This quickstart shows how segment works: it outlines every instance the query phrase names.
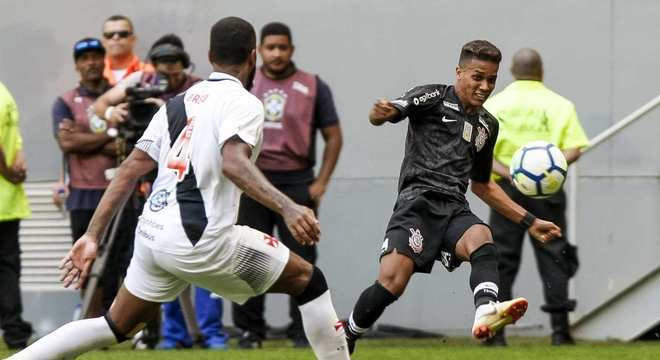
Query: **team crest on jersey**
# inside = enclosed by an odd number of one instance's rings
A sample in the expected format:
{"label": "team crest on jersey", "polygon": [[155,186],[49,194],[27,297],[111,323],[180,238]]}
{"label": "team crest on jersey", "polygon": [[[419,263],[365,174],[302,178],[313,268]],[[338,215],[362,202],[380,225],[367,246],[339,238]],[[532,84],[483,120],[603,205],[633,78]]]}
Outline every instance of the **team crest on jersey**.
{"label": "team crest on jersey", "polygon": [[265,117],[266,122],[263,126],[271,128],[282,128],[282,120],[287,99],[287,95],[282,89],[271,89],[264,93],[263,98]]}
{"label": "team crest on jersey", "polygon": [[488,137],[488,135],[486,131],[487,130],[482,127],[477,126],[478,133],[475,140],[475,146],[476,144],[477,151],[481,151]]}
{"label": "team crest on jersey", "polygon": [[423,248],[423,237],[419,229],[410,228],[411,235],[409,238],[409,245],[411,249],[415,254],[419,254],[422,252]]}
{"label": "team crest on jersey", "polygon": [[91,105],[87,109],[87,115],[89,120],[89,124],[90,130],[94,133],[102,133],[106,131],[107,131],[107,122],[99,117],[95,114]]}
{"label": "team crest on jersey", "polygon": [[165,208],[168,204],[167,200],[169,196],[170,192],[164,189],[162,189],[151,196],[149,200],[149,207],[152,212],[157,212]]}

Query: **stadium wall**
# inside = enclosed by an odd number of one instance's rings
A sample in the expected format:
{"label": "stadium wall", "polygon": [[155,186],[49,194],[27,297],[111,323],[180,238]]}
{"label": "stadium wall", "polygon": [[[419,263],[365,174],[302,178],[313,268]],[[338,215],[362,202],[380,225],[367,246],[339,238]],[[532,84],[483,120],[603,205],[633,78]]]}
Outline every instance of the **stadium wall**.
{"label": "stadium wall", "polygon": [[[0,0],[4,18],[0,26],[0,80],[11,90],[18,102],[31,180],[55,179],[61,158],[53,139],[50,110],[56,96],[75,85],[76,77],[72,61],[72,44],[83,36],[100,36],[102,20],[118,12],[134,20],[138,39],[138,53],[144,56],[151,42],[165,33],[174,32],[182,36],[200,77],[211,71],[206,59],[209,27],[219,18],[231,15],[245,17],[258,28],[269,21],[280,20],[291,26],[296,47],[295,61],[301,68],[320,74],[332,87],[345,135],[344,149],[336,173],[320,210],[323,232],[319,263],[326,272],[339,313],[346,316],[360,291],[374,280],[382,237],[393,203],[407,125],[372,128],[365,118],[372,101],[380,97],[393,98],[417,83],[452,82],[460,45],[475,38],[486,38],[500,47],[504,55],[497,92],[512,80],[508,70],[512,53],[523,45],[539,49],[545,61],[547,85],[575,102],[584,127],[591,138],[657,94],[659,47],[648,40],[660,38],[660,27],[656,26],[660,3],[648,0],[591,0],[560,2],[535,0],[481,1],[379,1],[375,0],[273,1],[118,1],[92,2],[68,0],[55,2]],[[646,118],[587,156],[580,163],[577,240],[583,265],[573,285],[579,304],[575,315],[580,317],[658,265],[660,187],[658,162],[660,123]],[[403,298],[393,305],[381,321],[406,326],[466,334],[473,318],[467,265],[448,275],[439,264],[432,275],[417,275]],[[521,327],[547,333],[547,317],[538,309],[542,303],[541,286],[528,243],[515,294],[529,296],[532,306]],[[268,306],[268,320],[275,325],[285,324],[287,313],[283,297],[273,297]],[[42,315],[44,294],[25,294],[27,318],[35,321]],[[473,208],[480,216],[488,216],[484,205],[470,196]],[[657,118],[657,110],[646,117]]]}

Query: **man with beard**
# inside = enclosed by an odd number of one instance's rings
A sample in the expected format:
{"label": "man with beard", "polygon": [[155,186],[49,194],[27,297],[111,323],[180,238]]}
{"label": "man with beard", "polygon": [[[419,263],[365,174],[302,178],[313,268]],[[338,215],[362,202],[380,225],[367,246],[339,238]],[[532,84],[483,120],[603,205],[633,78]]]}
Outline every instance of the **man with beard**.
{"label": "man with beard", "polygon": [[[91,104],[111,86],[103,76],[105,50],[99,39],[85,38],[74,44],[74,53],[75,68],[80,76],[79,85],[57,98],[52,110],[54,136],[65,157],[69,193],[65,205],[70,214],[70,224],[74,243],[84,233],[98,204],[109,183],[105,175],[106,170],[116,167],[116,149],[114,139],[106,134],[108,123],[91,112]],[[105,269],[99,280],[98,287],[86,316],[99,316],[108,310],[118,290],[121,279],[126,270],[132,251],[135,212],[128,208],[123,218],[116,241],[110,251],[109,260]]]}
{"label": "man with beard", "polygon": [[[258,167],[277,188],[298,203],[316,211],[325,192],[338,159],[342,144],[342,136],[338,118],[329,86],[317,76],[298,69],[291,60],[294,50],[290,28],[285,24],[274,22],[264,26],[261,31],[259,51],[264,65],[257,71],[251,92],[264,103],[265,116],[263,148],[256,163]],[[238,224],[249,226],[272,236],[276,227],[280,240],[295,253],[314,265],[317,257],[316,247],[300,245],[288,230],[283,218],[276,213],[243,194],[240,206]],[[266,332],[264,313],[265,296],[259,296],[251,299],[244,305],[233,304],[233,319],[236,326],[245,332],[239,342],[241,348],[259,348]],[[287,330],[287,335],[296,347],[310,346],[304,334],[300,313],[292,297],[289,310],[292,321]],[[319,129],[326,143],[318,175],[314,175],[316,134]]]}
{"label": "man with beard", "polygon": [[471,212],[465,196],[470,180],[472,191],[491,207],[512,221],[527,229],[532,236],[543,243],[561,235],[561,231],[555,224],[539,219],[511,200],[497,184],[490,180],[494,147],[498,133],[498,121],[481,107],[495,87],[501,54],[497,47],[485,40],[474,40],[464,45],[460,53],[454,85],[432,84],[414,87],[395,100],[378,100],[369,114],[369,121],[375,126],[409,119],[404,158],[399,179],[399,194],[381,246],[378,280],[362,292],[345,326],[350,352],[354,349],[355,341],[373,325],[387,307],[402,295],[414,272],[430,273],[436,260],[440,261],[448,271],[454,271],[463,261],[471,264],[470,286],[476,310],[472,331],[474,337],[481,340],[491,337],[504,326],[518,320],[527,310],[527,299],[520,298],[498,303],[498,253],[492,239],[490,228]]}

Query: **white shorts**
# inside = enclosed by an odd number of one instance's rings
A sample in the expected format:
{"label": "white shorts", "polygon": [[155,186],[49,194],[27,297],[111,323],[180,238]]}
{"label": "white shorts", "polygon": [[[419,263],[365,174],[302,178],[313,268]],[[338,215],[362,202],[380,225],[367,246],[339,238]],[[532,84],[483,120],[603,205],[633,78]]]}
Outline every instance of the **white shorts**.
{"label": "white shorts", "polygon": [[166,302],[174,300],[185,288],[190,283],[208,290],[234,302],[242,304],[250,298],[265,293],[280,276],[289,258],[289,250],[284,244],[261,232],[245,226],[236,225],[223,234],[218,240],[206,244],[200,248],[192,248],[188,254],[172,254],[147,245],[151,242],[136,234],[134,251],[124,283],[128,291],[135,296],[144,300],[154,302]]}

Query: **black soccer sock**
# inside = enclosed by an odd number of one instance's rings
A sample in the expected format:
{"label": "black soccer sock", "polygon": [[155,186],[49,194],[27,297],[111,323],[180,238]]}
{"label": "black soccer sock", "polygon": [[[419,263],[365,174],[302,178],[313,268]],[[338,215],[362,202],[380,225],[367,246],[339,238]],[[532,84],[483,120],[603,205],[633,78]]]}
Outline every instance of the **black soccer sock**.
{"label": "black soccer sock", "polygon": [[314,266],[312,274],[310,280],[305,289],[302,293],[294,297],[294,299],[298,306],[303,305],[317,298],[328,290],[327,282],[322,271],[318,267]]}
{"label": "black soccer sock", "polygon": [[498,297],[499,271],[498,273],[498,252],[496,247],[493,243],[489,243],[482,246],[471,254],[470,261],[472,269],[470,277],[470,286],[474,295],[474,302],[476,308],[491,301],[497,301]]}
{"label": "black soccer sock", "polygon": [[398,297],[394,295],[377,281],[373,285],[364,290],[357,302],[350,316],[347,332],[348,336],[358,337],[367,331],[376,321],[382,314],[386,307],[398,299]]}

